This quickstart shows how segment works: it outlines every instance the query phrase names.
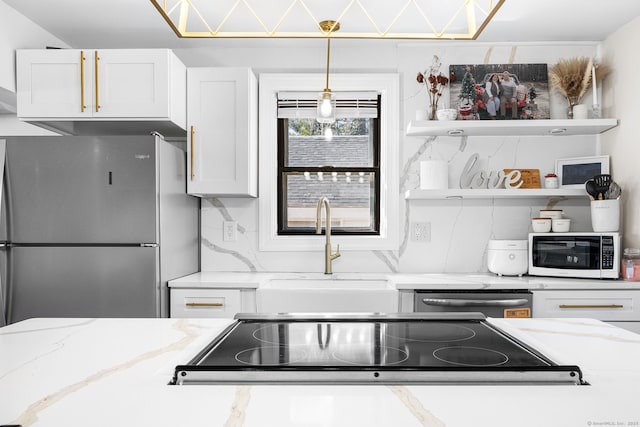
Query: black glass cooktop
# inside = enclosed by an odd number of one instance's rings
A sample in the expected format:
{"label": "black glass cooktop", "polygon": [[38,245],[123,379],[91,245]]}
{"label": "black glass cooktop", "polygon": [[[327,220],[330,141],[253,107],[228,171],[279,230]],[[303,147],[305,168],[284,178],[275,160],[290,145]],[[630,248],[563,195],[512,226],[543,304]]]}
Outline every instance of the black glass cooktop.
{"label": "black glass cooktop", "polygon": [[404,315],[277,315],[273,316],[245,315],[204,348],[189,364],[177,366],[173,384],[224,382],[369,383],[490,382],[494,383],[533,382],[554,382],[579,384],[582,378],[577,366],[558,366],[541,354],[486,322],[484,316],[476,314],[436,315],[417,313]]}

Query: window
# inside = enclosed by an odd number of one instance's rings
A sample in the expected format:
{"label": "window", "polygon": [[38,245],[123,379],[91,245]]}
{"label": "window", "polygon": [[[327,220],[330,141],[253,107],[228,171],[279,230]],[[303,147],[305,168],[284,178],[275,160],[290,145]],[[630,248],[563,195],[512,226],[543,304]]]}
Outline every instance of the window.
{"label": "window", "polygon": [[369,93],[337,93],[337,121],[330,125],[322,125],[315,120],[316,106],[315,94],[291,93],[278,93],[278,235],[315,234],[317,203],[320,198],[327,197],[331,205],[332,235],[380,235],[380,141],[379,94]]}
{"label": "window", "polygon": [[[400,127],[399,120],[399,79],[397,74],[332,74],[330,84],[333,92],[342,94],[367,92],[374,93],[374,108],[377,118],[365,117],[369,133],[360,135],[341,135],[338,121],[333,128],[333,147],[343,138],[366,137],[360,148],[367,146],[366,153],[359,153],[358,163],[341,164],[315,160],[313,164],[297,156],[294,145],[287,146],[288,166],[300,170],[286,169],[279,162],[279,128],[287,129],[286,137],[290,139],[289,130],[290,124],[300,134],[305,121],[292,124],[292,121],[306,118],[292,113],[301,106],[290,107],[289,117],[282,117],[283,111],[279,111],[280,99],[313,99],[313,123],[315,119],[315,99],[325,80],[325,74],[281,74],[261,73],[259,84],[259,166],[258,233],[260,251],[322,251],[324,237],[315,235],[316,205],[320,191],[307,197],[311,202],[298,213],[288,209],[286,226],[281,229],[283,211],[279,209],[278,194],[285,171],[288,182],[288,205],[297,197],[295,193],[311,182],[317,182],[318,172],[322,172],[322,183],[333,182],[333,171],[338,182],[343,181],[329,196],[334,220],[341,217],[340,224],[332,220],[333,243],[340,244],[341,252],[357,250],[397,250],[400,226],[398,219],[399,168],[398,164]],[[362,185],[357,193],[360,208],[350,207],[339,215],[340,203],[334,199],[340,188],[354,188],[345,186],[347,176]],[[362,124],[353,119],[363,118],[350,113],[338,119],[355,126]],[[287,92],[299,94],[297,98],[282,95]],[[312,93],[309,98],[299,96],[300,92]],[[335,150],[326,150],[328,156],[335,156]],[[379,214],[377,219],[370,214],[376,210]],[[309,181],[305,180],[304,172],[308,172]],[[329,166],[325,171],[318,168]],[[295,184],[294,180],[306,181]],[[357,102],[362,114],[362,105]],[[375,140],[378,148],[375,155]]]}

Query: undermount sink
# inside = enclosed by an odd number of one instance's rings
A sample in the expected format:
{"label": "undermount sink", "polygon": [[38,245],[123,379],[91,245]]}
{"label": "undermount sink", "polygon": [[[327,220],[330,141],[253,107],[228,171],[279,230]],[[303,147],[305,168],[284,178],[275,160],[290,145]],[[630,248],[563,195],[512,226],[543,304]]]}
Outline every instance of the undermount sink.
{"label": "undermount sink", "polygon": [[389,289],[388,280],[354,279],[303,279],[297,278],[295,279],[273,279],[267,282],[264,286],[265,289],[271,288],[275,289],[325,289],[335,290],[348,289]]}
{"label": "undermount sink", "polygon": [[326,312],[366,312],[393,313],[398,311],[398,291],[389,284],[387,280],[369,279],[350,279],[316,278],[312,279],[302,278],[292,279],[272,279],[257,289],[256,294],[257,311],[263,313],[303,313]]}

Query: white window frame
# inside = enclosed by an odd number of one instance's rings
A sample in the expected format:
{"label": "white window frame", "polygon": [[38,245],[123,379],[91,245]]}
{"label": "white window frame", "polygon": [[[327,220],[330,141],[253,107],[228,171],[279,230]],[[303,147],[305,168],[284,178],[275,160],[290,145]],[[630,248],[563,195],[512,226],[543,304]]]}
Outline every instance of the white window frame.
{"label": "white window frame", "polygon": [[[362,235],[332,236],[332,244],[340,244],[340,251],[361,250],[397,250],[399,238],[398,210],[399,183],[399,79],[398,74],[330,74],[330,84],[332,91],[376,91],[381,94],[380,141],[380,235]],[[323,250],[322,243],[325,237],[304,235],[299,236],[277,235],[277,93],[283,91],[321,91],[325,78],[325,74],[261,74],[259,81],[259,251],[312,251]]]}

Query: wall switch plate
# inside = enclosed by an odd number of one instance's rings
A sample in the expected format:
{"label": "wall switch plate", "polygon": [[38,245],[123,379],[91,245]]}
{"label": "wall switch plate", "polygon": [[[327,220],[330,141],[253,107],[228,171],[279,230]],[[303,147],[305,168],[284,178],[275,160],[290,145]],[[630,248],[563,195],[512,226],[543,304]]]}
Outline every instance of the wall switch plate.
{"label": "wall switch plate", "polygon": [[236,241],[237,239],[237,222],[235,221],[223,221],[223,241]]}
{"label": "wall switch plate", "polygon": [[418,242],[430,242],[431,238],[431,222],[417,222],[415,223],[411,223],[411,233],[410,240]]}

